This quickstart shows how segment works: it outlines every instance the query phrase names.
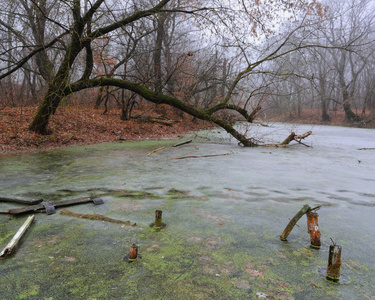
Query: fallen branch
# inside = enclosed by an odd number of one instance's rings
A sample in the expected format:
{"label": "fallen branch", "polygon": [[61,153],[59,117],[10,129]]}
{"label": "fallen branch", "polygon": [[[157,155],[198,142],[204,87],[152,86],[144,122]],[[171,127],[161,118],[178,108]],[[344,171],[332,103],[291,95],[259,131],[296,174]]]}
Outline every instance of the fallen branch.
{"label": "fallen branch", "polygon": [[290,221],[284,230],[280,237],[281,240],[286,241],[288,236],[300,218],[305,214],[319,209],[320,207],[321,206],[317,206],[313,208],[312,209],[309,205],[305,204],[300,210]]}
{"label": "fallen branch", "polygon": [[311,147],[301,142],[301,140],[306,138],[312,134],[312,131],[309,131],[304,134],[300,135],[296,135],[293,131],[282,143],[278,144],[267,144],[262,146],[269,147],[286,147],[290,142],[295,141],[307,147]]}
{"label": "fallen branch", "polygon": [[294,132],[293,132],[279,145],[286,145],[290,143],[290,142],[294,140],[295,136],[296,136]]}
{"label": "fallen branch", "polygon": [[136,223],[133,223],[133,224],[129,221],[125,221],[114,219],[98,214],[86,214],[76,213],[66,209],[62,209],[60,213],[62,215],[70,216],[80,218],[98,221],[107,222],[125,225],[132,226],[136,226]]}
{"label": "fallen branch", "polygon": [[25,233],[31,224],[35,217],[35,215],[30,215],[15,235],[12,239],[0,254],[0,257],[3,257],[12,253],[14,249],[17,245],[22,237]]}
{"label": "fallen branch", "polygon": [[149,156],[156,152],[165,148],[164,146],[159,148],[158,148],[150,152],[148,155]]}
{"label": "fallen branch", "polygon": [[183,159],[190,158],[200,158],[209,157],[224,156],[232,154],[234,152],[228,152],[230,153],[220,154],[207,155],[195,156],[189,156],[179,157],[173,158],[169,158],[169,160]]}
{"label": "fallen branch", "polygon": [[159,116],[153,117],[155,116],[149,116],[145,115],[141,116],[142,115],[137,115],[132,118],[143,122],[150,122],[157,123],[169,126],[173,126],[173,124],[178,123],[181,121],[167,119],[163,117]]}
{"label": "fallen branch", "polygon": [[360,148],[357,150],[375,150],[375,148]]}
{"label": "fallen branch", "polygon": [[172,147],[176,147],[191,143],[192,141],[193,140],[190,140],[183,142],[173,145]]}
{"label": "fallen branch", "polygon": [[176,123],[180,121],[170,120],[155,118],[150,118],[149,121],[154,123],[158,123],[163,125],[172,126]]}

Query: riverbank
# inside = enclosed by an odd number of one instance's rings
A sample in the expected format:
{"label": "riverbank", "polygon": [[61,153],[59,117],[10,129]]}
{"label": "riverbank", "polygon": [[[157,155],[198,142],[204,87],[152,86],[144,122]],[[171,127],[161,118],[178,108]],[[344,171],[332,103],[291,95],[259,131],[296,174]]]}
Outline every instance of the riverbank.
{"label": "riverbank", "polygon": [[[121,140],[172,139],[190,132],[214,127],[210,123],[199,120],[181,112],[166,106],[159,108],[160,113],[155,113],[155,106],[145,106],[141,109],[134,110],[132,116],[137,118],[125,121],[120,120],[120,109],[112,109],[103,115],[104,110],[78,106],[60,107],[55,115],[51,117],[50,123],[51,135],[40,135],[30,132],[28,128],[38,107],[6,107],[0,109],[0,154],[7,154],[21,152],[29,152],[62,148],[66,146],[96,144],[107,142],[113,142]],[[330,112],[331,121],[322,123],[319,110],[303,110],[300,116],[291,116],[282,115],[266,118],[265,122],[280,122],[344,126],[354,126],[345,122],[344,113],[339,111]],[[368,128],[375,128],[375,119],[364,125]],[[164,119],[154,119],[163,115]]]}
{"label": "riverbank", "polygon": [[102,109],[75,107],[60,107],[55,115],[51,119],[50,123],[51,135],[39,135],[29,131],[28,127],[38,107],[7,107],[0,109],[0,154],[5,154],[21,152],[29,152],[43,150],[49,150],[74,145],[98,144],[105,142],[112,142],[120,140],[133,140],[171,138],[176,138],[180,135],[193,131],[212,127],[209,123],[198,120],[193,121],[191,116],[177,112],[167,107],[163,107],[163,111],[167,117],[167,121],[174,124],[168,125],[160,123],[150,117],[160,116],[160,114],[155,114],[153,109],[149,108],[145,108],[141,110],[134,110],[133,116],[138,116],[138,118],[126,121],[120,119],[120,109],[111,109],[108,113],[104,114]]}

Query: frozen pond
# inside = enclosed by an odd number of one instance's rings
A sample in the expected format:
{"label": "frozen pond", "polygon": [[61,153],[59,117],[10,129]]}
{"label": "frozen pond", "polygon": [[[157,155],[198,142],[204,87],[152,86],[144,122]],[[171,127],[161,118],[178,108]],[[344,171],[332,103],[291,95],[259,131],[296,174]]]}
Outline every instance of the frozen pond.
{"label": "frozen pond", "polygon": [[[266,141],[281,142],[293,131],[300,135],[312,129],[313,134],[304,141],[309,147],[292,143],[286,148],[242,148],[217,129],[210,133],[201,132],[193,136],[193,142],[179,147],[169,147],[180,141],[157,141],[127,142],[68,148],[56,151],[6,156],[0,156],[0,193],[38,197],[52,201],[88,196],[101,196],[106,203],[99,206],[88,204],[66,208],[74,212],[89,214],[101,214],[111,218],[135,222],[138,226],[126,226],[60,215],[61,208],[53,215],[39,214],[14,255],[0,260],[0,299],[256,299],[264,297],[271,299],[375,299],[375,150],[358,150],[362,148],[375,148],[375,130],[307,125],[273,124],[271,127],[255,127],[248,133]],[[306,227],[306,216],[301,219],[288,238],[288,242],[281,242],[279,236],[289,221],[305,204],[312,206],[323,205],[318,212],[322,246],[320,250],[311,249]],[[325,275],[331,238],[342,247],[341,279],[338,283],[327,281]],[[0,252],[25,220],[26,216],[13,217],[8,214],[0,214]],[[149,227],[156,209],[163,210],[163,221],[168,225],[158,233]],[[129,264],[124,259],[133,243],[138,244],[141,257],[137,262]],[[18,205],[8,203],[0,203],[1,212]],[[172,158],[209,155],[228,154],[223,156],[177,159]],[[151,151],[163,146],[167,147],[148,156]]]}

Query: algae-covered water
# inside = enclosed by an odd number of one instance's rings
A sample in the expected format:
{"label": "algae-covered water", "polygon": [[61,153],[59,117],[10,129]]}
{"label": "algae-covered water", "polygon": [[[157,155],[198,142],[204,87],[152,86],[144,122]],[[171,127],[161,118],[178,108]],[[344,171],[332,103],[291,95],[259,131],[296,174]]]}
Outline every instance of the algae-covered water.
{"label": "algae-covered water", "polygon": [[[56,151],[0,156],[0,194],[36,197],[50,202],[86,196],[101,196],[105,203],[97,206],[92,203],[68,207],[73,212],[85,214],[99,214],[111,218],[125,221],[129,220],[131,225],[124,225],[73,217],[60,214],[61,208],[53,215],[37,213],[34,221],[14,254],[0,260],[0,299],[274,299],[375,299],[375,150],[362,148],[375,148],[375,130],[318,126],[272,124],[272,127],[256,127],[248,134],[258,136],[259,140],[281,142],[292,130],[299,134],[312,130],[313,134],[304,141],[309,147],[297,144],[282,148],[241,148],[220,131],[202,132],[182,140],[193,139],[192,143],[177,147],[170,147],[181,141],[157,141],[125,142],[90,146],[72,147]],[[289,221],[305,204],[312,206],[323,205],[318,212],[322,246],[319,250],[311,248],[306,226],[306,216],[300,220],[284,243],[278,238]],[[4,248],[26,219],[27,215],[15,216],[0,213],[0,251]],[[341,279],[338,283],[327,281],[325,276],[331,239],[342,247]],[[155,220],[155,210],[162,210],[166,227],[158,231],[149,226]],[[129,249],[133,243],[137,244],[139,256],[136,262],[128,263]],[[12,203],[0,203],[0,211],[20,206]],[[179,157],[212,155],[229,154],[221,156],[175,159]],[[150,152],[160,147],[164,148],[148,156]]]}

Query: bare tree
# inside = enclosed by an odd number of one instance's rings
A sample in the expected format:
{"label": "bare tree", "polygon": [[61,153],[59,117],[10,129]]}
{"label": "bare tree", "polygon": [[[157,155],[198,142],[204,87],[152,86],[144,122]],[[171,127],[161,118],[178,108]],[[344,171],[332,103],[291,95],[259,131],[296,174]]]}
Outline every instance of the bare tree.
{"label": "bare tree", "polygon": [[[52,19],[51,23],[63,30],[61,34],[31,49],[11,70],[0,75],[0,80],[17,70],[33,57],[50,49],[59,42],[63,47],[61,61],[55,65],[56,70],[48,86],[48,90],[29,129],[41,134],[47,134],[49,117],[54,114],[63,98],[73,93],[89,88],[111,86],[130,91],[155,104],[167,104],[200,119],[212,122],[223,128],[245,146],[257,146],[256,140],[239,131],[218,114],[223,111],[234,111],[251,124],[261,108],[259,102],[254,104],[248,99],[243,101],[237,97],[245,92],[252,94],[256,87],[250,91],[245,88],[248,81],[260,74],[268,74],[284,76],[267,69],[271,61],[280,59],[292,52],[304,50],[317,45],[299,44],[293,43],[293,36],[298,32],[323,17],[325,10],[316,0],[297,2],[291,1],[264,1],[260,3],[242,3],[231,7],[226,3],[220,3],[215,6],[209,1],[205,7],[199,1],[186,3],[182,1],[160,0],[156,2],[114,2],[110,4],[102,0],[87,3],[87,9],[81,6],[81,0],[59,1],[61,6],[72,13],[59,22]],[[163,80],[161,72],[162,60],[159,47],[166,38],[166,16],[171,13],[178,13],[181,17],[192,16],[191,25],[200,30],[200,39],[191,45],[197,49],[214,42],[218,46],[223,45],[233,56],[232,62],[236,61],[236,65],[231,64],[231,70],[236,73],[225,82],[224,94],[215,101],[208,102],[203,106],[199,103],[191,103],[190,99],[182,100],[164,90],[160,84]],[[157,18],[156,35],[155,43],[143,53],[150,53],[150,49],[154,49],[153,66],[160,67],[155,73],[155,69],[142,80],[136,80],[136,74],[127,73],[125,78],[107,71],[96,77],[93,72],[95,66],[93,54],[93,48],[99,39],[107,38],[111,41],[118,38],[127,29],[136,24],[141,29],[143,24],[151,24],[153,18]],[[272,38],[272,25],[276,22],[275,17],[282,23],[290,24],[290,19],[294,20],[293,27],[277,38]],[[216,63],[208,73],[213,74],[212,96],[217,95],[217,84],[220,77]],[[185,52],[176,56],[175,62],[188,61],[192,56]],[[257,39],[273,41],[261,48]],[[42,2],[32,2],[43,12]],[[82,57],[85,63],[83,71],[79,69]],[[152,85],[150,80],[155,75],[156,84]],[[108,48],[112,53],[115,49],[111,43]],[[137,63],[143,62],[139,60],[132,65],[137,69]],[[112,6],[121,9],[112,10]],[[219,56],[214,54],[216,62]],[[144,61],[149,58],[145,54]],[[70,39],[63,39],[64,35]],[[202,37],[203,32],[207,37]]]}

